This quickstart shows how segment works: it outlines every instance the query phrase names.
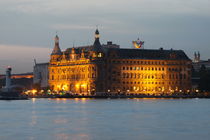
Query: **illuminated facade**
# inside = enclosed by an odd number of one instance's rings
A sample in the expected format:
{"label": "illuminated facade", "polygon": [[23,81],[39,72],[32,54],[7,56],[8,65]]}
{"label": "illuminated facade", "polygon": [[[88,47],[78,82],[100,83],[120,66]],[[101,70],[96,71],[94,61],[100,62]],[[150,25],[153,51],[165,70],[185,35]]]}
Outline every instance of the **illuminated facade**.
{"label": "illuminated facade", "polygon": [[95,36],[95,41],[92,46],[69,48],[62,52],[59,46],[59,39],[57,35],[55,38],[55,46],[51,56],[49,67],[49,84],[52,90],[58,91],[62,90],[80,94],[103,93],[112,93],[153,94],[181,92],[188,92],[191,88],[191,61],[182,50],[165,50],[161,49],[157,50],[139,49],[122,49],[117,46],[110,43],[110,42],[106,45],[101,45],[99,39],[99,33],[96,29]]}

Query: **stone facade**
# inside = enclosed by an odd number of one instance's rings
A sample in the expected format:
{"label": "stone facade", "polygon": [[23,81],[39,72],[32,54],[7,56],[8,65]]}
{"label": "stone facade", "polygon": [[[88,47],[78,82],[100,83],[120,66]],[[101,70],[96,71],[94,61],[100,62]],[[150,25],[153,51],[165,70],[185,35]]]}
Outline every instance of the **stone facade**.
{"label": "stone facade", "polygon": [[95,41],[92,46],[69,48],[62,52],[60,51],[59,44],[59,38],[56,36],[55,46],[53,51],[49,65],[49,84],[51,89],[57,91],[63,90],[79,94],[104,93],[110,92],[111,93],[128,93],[137,94],[141,93],[146,94],[155,94],[181,92],[188,92],[191,88],[191,61],[182,50],[166,50],[160,49],[156,50],[140,49],[122,49],[116,46],[112,47],[108,47],[108,43],[105,48],[100,43],[98,30],[95,31]]}

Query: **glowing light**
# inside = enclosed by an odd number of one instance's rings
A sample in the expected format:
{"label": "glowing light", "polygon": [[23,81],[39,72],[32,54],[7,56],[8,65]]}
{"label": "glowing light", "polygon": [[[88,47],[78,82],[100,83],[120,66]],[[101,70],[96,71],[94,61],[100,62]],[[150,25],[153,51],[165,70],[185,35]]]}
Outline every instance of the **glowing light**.
{"label": "glowing light", "polygon": [[38,90],[34,89],[31,91],[34,96],[35,94],[37,91]]}
{"label": "glowing light", "polygon": [[99,52],[98,57],[102,57],[102,53],[100,53]]}
{"label": "glowing light", "polygon": [[67,86],[68,88],[67,84],[65,84],[62,86],[62,90],[67,91]]}
{"label": "glowing light", "polygon": [[79,89],[79,84],[76,84],[76,88]]}
{"label": "glowing light", "polygon": [[88,85],[86,83],[85,83],[80,86],[84,88]]}

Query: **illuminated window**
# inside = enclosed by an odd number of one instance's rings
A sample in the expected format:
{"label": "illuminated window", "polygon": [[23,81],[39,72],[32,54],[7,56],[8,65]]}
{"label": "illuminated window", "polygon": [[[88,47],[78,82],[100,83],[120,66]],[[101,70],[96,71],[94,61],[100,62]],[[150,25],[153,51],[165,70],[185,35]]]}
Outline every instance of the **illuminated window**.
{"label": "illuminated window", "polygon": [[100,53],[99,52],[98,57],[102,57],[102,53]]}

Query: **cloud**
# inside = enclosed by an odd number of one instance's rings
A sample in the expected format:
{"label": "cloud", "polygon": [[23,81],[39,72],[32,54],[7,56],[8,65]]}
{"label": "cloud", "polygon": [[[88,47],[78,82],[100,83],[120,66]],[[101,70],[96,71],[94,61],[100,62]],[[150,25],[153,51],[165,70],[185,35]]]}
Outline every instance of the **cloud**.
{"label": "cloud", "polygon": [[177,1],[171,0],[120,0],[122,1],[117,0],[113,1],[113,0],[100,1],[96,0],[90,0],[86,1],[82,0],[29,0],[1,0],[0,3],[1,6],[4,10],[6,6],[8,9],[13,10],[18,12],[22,12],[28,14],[39,14],[62,15],[71,15],[90,14],[88,13],[95,14],[108,14],[108,13],[112,14],[116,13],[120,14],[125,13],[133,13],[133,16],[159,16],[159,14],[197,14],[201,15],[210,16],[210,8],[209,10],[210,0],[175,0]]}
{"label": "cloud", "polygon": [[[74,42],[80,45],[85,45],[93,43],[93,36],[96,25],[99,25],[99,29],[101,34],[101,42],[103,43],[110,39],[123,47],[131,46],[131,41],[139,37],[146,41],[145,48],[157,48],[161,47],[161,44],[167,44],[167,49],[172,47],[175,49],[183,48],[192,54],[191,51],[199,48],[200,52],[209,57],[208,50],[210,42],[209,43],[210,30],[209,26],[210,22],[210,0],[128,0],[107,0],[103,1],[95,0],[0,0],[0,15],[1,19],[0,26],[0,43],[1,41],[0,47],[1,50],[0,55],[1,67],[3,63],[6,65],[10,63],[12,64],[21,71],[31,71],[32,69],[34,58],[39,58],[38,61],[45,62],[49,60],[49,55],[51,49],[41,47],[37,48],[36,46],[46,46],[53,47],[53,42],[51,39],[55,34],[56,30],[59,31],[60,40],[61,44],[61,48],[65,48]],[[17,44],[15,45],[1,45],[2,44]]]}
{"label": "cloud", "polygon": [[86,30],[93,29],[93,27],[85,25],[80,25],[66,24],[55,24],[51,25],[51,28],[57,30]]}

